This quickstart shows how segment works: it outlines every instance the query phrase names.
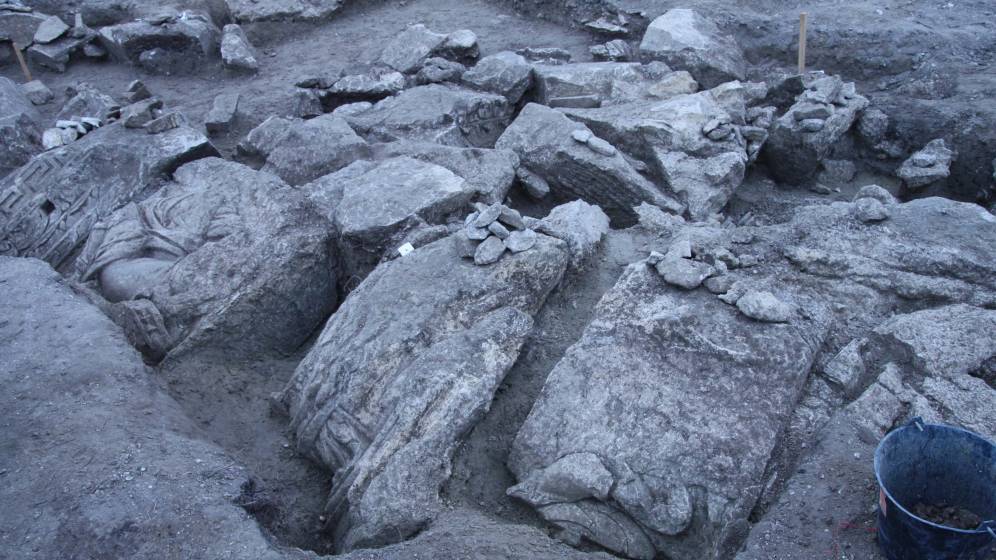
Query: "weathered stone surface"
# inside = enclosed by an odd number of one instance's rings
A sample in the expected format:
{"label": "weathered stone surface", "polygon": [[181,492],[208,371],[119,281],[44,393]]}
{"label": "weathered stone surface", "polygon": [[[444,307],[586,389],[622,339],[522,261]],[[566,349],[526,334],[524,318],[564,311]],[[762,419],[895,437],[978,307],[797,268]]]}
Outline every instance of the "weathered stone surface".
{"label": "weathered stone surface", "polygon": [[522,166],[545,180],[556,195],[566,198],[580,198],[599,205],[615,220],[623,223],[635,221],[634,206],[646,202],[674,211],[681,211],[682,207],[678,202],[663,193],[635,170],[621,154],[610,156],[597,153],[586,145],[578,143],[572,136],[574,132],[587,130],[585,125],[571,120],[560,112],[538,104],[529,104],[520,113],[518,117],[508,128],[496,144],[498,148],[512,150],[519,155]]}
{"label": "weathered stone surface", "polygon": [[50,102],[54,99],[54,95],[48,87],[40,80],[33,80],[33,81],[26,83],[21,86],[23,91],[30,101],[35,105],[44,105]]}
{"label": "weathered stone surface", "polygon": [[[672,194],[686,206],[689,216],[696,220],[703,220],[723,208],[737,187],[742,183],[748,159],[747,142],[736,122],[745,110],[742,96],[731,101],[718,97],[712,90],[693,94],[679,95],[661,102],[638,101],[595,109],[570,109],[564,111],[569,117],[583,123],[601,137],[607,140],[630,156],[646,163]],[[708,134],[722,130],[724,135],[711,138]]]}
{"label": "weathered stone surface", "polygon": [[57,16],[49,16],[40,24],[34,36],[34,42],[40,44],[45,44],[50,43],[58,39],[66,33],[71,28]]}
{"label": "weathered stone surface", "polygon": [[240,93],[219,94],[214,100],[212,108],[205,117],[205,126],[209,134],[216,134],[228,132],[239,116],[239,111]]}
{"label": "weathered stone surface", "polygon": [[185,126],[155,135],[127,129],[117,123],[96,129],[72,144],[36,156],[24,166],[0,181],[0,240],[0,254],[38,257],[57,267],[63,264],[86,239],[93,225],[151,187],[154,182],[188,161],[218,153],[203,135]]}
{"label": "weathered stone surface", "polygon": [[493,235],[488,237],[477,247],[474,257],[474,263],[479,266],[487,266],[495,263],[501,258],[502,254],[506,251],[506,247],[503,241],[497,236]]}
{"label": "weathered stone surface", "polygon": [[424,246],[405,257],[381,265],[365,279],[330,320],[310,354],[303,360],[279,400],[289,408],[299,450],[336,471],[327,510],[341,550],[383,545],[401,540],[419,531],[443,509],[438,491],[450,472],[449,462],[456,444],[482,416],[530,330],[534,316],[567,267],[567,253],[562,242],[542,235],[533,250],[506,256],[492,266],[480,267],[463,258],[449,237]]}
{"label": "weathered stone surface", "polygon": [[336,13],[343,4],[343,0],[228,0],[233,17],[240,23],[250,23],[272,21],[318,21],[327,19]]}
{"label": "weathered stone surface", "polygon": [[633,59],[633,53],[629,43],[621,39],[616,39],[603,44],[592,46],[589,50],[593,58],[597,61],[628,62]]}
{"label": "weathered stone surface", "polygon": [[418,85],[425,85],[433,83],[451,82],[458,83],[463,74],[467,70],[465,66],[457,62],[452,61],[439,57],[432,57],[426,61],[416,75],[415,80]]}
{"label": "weathered stone surface", "polygon": [[[835,146],[856,120],[859,113],[868,106],[868,99],[856,94],[851,95],[845,90],[843,81],[839,77],[817,74],[806,78],[806,90],[796,98],[796,102],[786,113],[775,121],[764,149],[764,157],[776,179],[791,184],[800,184],[810,179],[818,170],[820,162],[829,156]],[[806,112],[812,112],[815,106],[829,115],[826,119],[805,119]],[[815,120],[823,124],[819,127],[807,125]]]}
{"label": "weathered stone surface", "polygon": [[64,105],[55,118],[65,120],[77,117],[90,117],[105,120],[109,114],[120,108],[120,104],[97,88],[87,83],[80,83],[75,86],[71,97]]}
{"label": "weathered stone surface", "polygon": [[689,71],[703,87],[711,88],[728,81],[745,79],[746,67],[743,54],[733,38],[719,30],[715,24],[692,9],[671,9],[653,21],[648,28],[640,45],[640,54],[644,61],[661,60],[676,69]]}
{"label": "weathered stone surface", "polygon": [[155,98],[150,98],[121,108],[121,116],[120,120],[126,128],[141,128],[159,116],[159,112],[163,106],[162,100]]}
{"label": "weathered stone surface", "polygon": [[41,138],[42,132],[39,126],[41,119],[29,98],[19,86],[9,79],[0,77],[0,141],[0,178],[28,162],[32,156],[42,150]]}
{"label": "weathered stone surface", "polygon": [[[829,310],[810,305],[808,318],[781,325],[755,323],[704,290],[688,291],[668,286],[646,262],[631,265],[596,307],[595,316],[580,339],[551,372],[541,395],[515,439],[508,465],[521,483],[508,491],[529,501],[542,516],[578,537],[584,537],[627,557],[651,559],[659,553],[686,558],[719,558],[730,552],[747,527],[747,518],[763,485],[766,464],[805,382],[810,367],[830,323]],[[581,454],[594,455],[613,482],[593,487],[578,469],[562,468],[561,463]],[[544,485],[544,495],[519,492],[533,481],[547,479],[556,472],[557,485]]]}
{"label": "weathered stone surface", "polygon": [[306,197],[275,176],[216,158],[207,158],[182,166],[174,174],[175,180],[144,201],[123,207],[94,228],[76,265],[81,280],[93,281],[99,292],[114,305],[110,313],[122,325],[132,342],[151,357],[159,358],[178,347],[208,346],[241,356],[294,351],[332,311],[337,303],[335,259],[331,252],[330,231],[324,218],[306,201]]}
{"label": "weathered stone surface", "polygon": [[905,161],[897,171],[897,175],[908,189],[915,190],[920,190],[946,179],[950,174],[950,167],[954,158],[954,152],[947,147],[943,138],[932,141]]}
{"label": "weathered stone surface", "polygon": [[736,305],[737,309],[746,316],[757,321],[772,323],[787,323],[793,318],[795,311],[793,306],[782,301],[769,291],[749,290],[737,299]]}
{"label": "weathered stone surface", "polygon": [[223,63],[228,69],[240,72],[255,73],[259,68],[259,61],[257,53],[241,26],[234,24],[224,26],[220,47],[220,51]]}
{"label": "weathered stone surface", "polygon": [[364,74],[350,75],[342,77],[333,84],[324,95],[334,106],[342,104],[360,101],[378,101],[402,91],[406,85],[405,76],[399,72],[391,71],[375,70]]}
{"label": "weathered stone surface", "polygon": [[444,222],[447,216],[463,209],[476,193],[476,189],[454,173],[440,166],[406,157],[397,157],[378,162],[361,161],[312,183],[304,188],[323,213],[333,220],[340,235],[340,244],[347,275],[363,278],[375,267],[394,240],[421,223],[439,224]]}
{"label": "weathered stone surface", "polygon": [[194,12],[183,12],[158,25],[145,20],[135,21],[102,28],[99,35],[101,42],[112,58],[119,62],[141,65],[150,71],[167,74],[191,72],[205,61],[218,56],[221,33],[206,14]]}
{"label": "weathered stone surface", "polygon": [[602,553],[584,553],[550,538],[541,530],[521,525],[512,525],[496,522],[490,517],[473,510],[455,510],[444,513],[426,530],[413,539],[399,544],[371,550],[361,550],[341,556],[342,560],[411,560],[417,558],[431,558],[435,560],[538,560],[612,560],[609,555]]}
{"label": "weathered stone surface", "polygon": [[245,149],[266,160],[263,170],[276,174],[291,185],[301,185],[338,170],[355,161],[367,157],[370,153],[369,145],[357,135],[343,118],[332,115],[324,115],[314,119],[306,120],[270,118],[249,134]]}
{"label": "weathered stone surface", "polygon": [[[551,64],[537,64],[534,68],[536,102],[555,107],[598,107],[604,104],[625,101],[652,95],[654,84],[660,80],[666,72],[655,72],[653,67],[644,67],[637,63],[604,62],[592,63]],[[587,105],[578,105],[583,100],[589,100]]]}
{"label": "weathered stone surface", "polygon": [[460,148],[429,143],[409,142],[402,141],[375,146],[374,151],[387,157],[404,156],[435,164],[445,168],[462,178],[477,190],[479,199],[483,202],[490,204],[504,201],[516,179],[516,172],[519,167],[519,158],[513,151],[481,148]]}
{"label": "weathered stone surface", "polygon": [[[35,34],[40,26],[47,18],[44,14],[16,11],[0,11],[0,41],[12,42],[18,44],[22,49],[28,47],[33,42]],[[5,45],[5,48],[10,48]]]}
{"label": "weathered stone surface", "polygon": [[[7,388],[0,397],[0,406],[5,412],[4,428],[0,433],[0,471],[17,476],[17,482],[0,486],[4,512],[0,517],[0,533],[5,534],[4,555],[10,558],[103,557],[112,549],[131,558],[160,558],[166,551],[179,557],[275,560],[309,558],[308,554],[274,548],[255,520],[233,502],[251,480],[251,474],[209,440],[174,401],[161,390],[135,350],[129,347],[120,330],[101,311],[77,295],[50,266],[33,259],[0,257],[0,282],[5,294],[0,300],[0,381]],[[115,538],[124,526],[127,538]]]}
{"label": "weathered stone surface", "polygon": [[609,217],[599,207],[580,200],[576,200],[556,207],[533,228],[537,231],[564,241],[569,249],[571,266],[576,269],[583,267],[596,251],[602,239],[609,229]]}
{"label": "weathered stone surface", "polygon": [[716,273],[713,267],[706,263],[684,258],[666,257],[655,265],[655,269],[664,281],[671,285],[688,290],[696,289],[708,278]]}
{"label": "weathered stone surface", "polygon": [[463,63],[473,62],[478,56],[477,36],[469,30],[459,30],[448,35],[433,32],[421,23],[409,26],[403,31],[388,42],[377,61],[407,75],[418,72],[429,58],[437,56]]}
{"label": "weathered stone surface", "polygon": [[532,72],[532,65],[522,56],[509,51],[504,51],[483,58],[472,68],[465,72],[462,77],[462,82],[471,87],[505,96],[514,105],[520,100],[533,83]]}
{"label": "weathered stone surface", "polygon": [[504,97],[492,94],[468,90],[451,85],[434,84],[408,89],[393,97],[380,101],[371,109],[345,117],[360,134],[370,139],[387,142],[403,139],[429,141],[452,146],[492,147],[512,118],[512,108]]}

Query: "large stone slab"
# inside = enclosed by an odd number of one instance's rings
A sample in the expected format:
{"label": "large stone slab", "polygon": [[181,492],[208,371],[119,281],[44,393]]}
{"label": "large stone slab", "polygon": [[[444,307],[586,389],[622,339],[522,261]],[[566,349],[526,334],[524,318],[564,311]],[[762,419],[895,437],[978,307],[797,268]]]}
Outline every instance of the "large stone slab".
{"label": "large stone slab", "polygon": [[375,162],[366,161],[358,162],[337,173],[330,174],[303,188],[319,208],[335,225],[339,236],[338,240],[347,277],[363,278],[381,261],[386,249],[399,245],[400,237],[420,225],[445,223],[445,219],[464,209],[477,193],[476,189],[462,178],[445,168],[437,165],[402,156]]}
{"label": "large stone slab", "polygon": [[76,265],[81,280],[90,281],[112,305],[111,313],[122,325],[134,344],[155,360],[179,347],[207,346],[242,357],[294,351],[336,307],[336,261],[328,222],[308,203],[305,196],[273,175],[220,159],[208,157],[177,169],[174,181],[140,203],[129,204],[95,227]]}
{"label": "large stone slab", "polygon": [[0,257],[0,355],[0,381],[6,389],[0,397],[4,418],[0,438],[0,471],[5,473],[1,492],[0,537],[5,557],[22,559],[123,557],[145,559],[165,557],[271,560],[309,558],[311,554],[276,548],[248,513],[235,503],[251,483],[252,474],[213,444],[158,386],[137,353],[110,319],[75,293],[49,265],[35,259]]}
{"label": "large stone slab", "polygon": [[403,139],[427,141],[458,147],[492,147],[512,118],[512,108],[506,98],[495,94],[473,91],[451,85],[431,84],[405,90],[396,96],[382,100],[369,109],[346,117],[350,125],[359,133],[370,140],[389,142]]}
{"label": "large stone slab", "polygon": [[711,88],[728,81],[745,79],[746,63],[739,47],[731,36],[722,32],[714,23],[692,9],[671,9],[651,22],[640,45],[640,56],[644,61],[661,60],[676,69],[689,71],[703,87]]}
{"label": "large stone slab", "polygon": [[188,161],[217,154],[216,150],[201,133],[184,126],[158,134],[149,134],[142,130],[128,129],[116,123],[95,130],[71,144],[37,155],[24,166],[0,181],[0,255],[39,257],[56,267],[66,264],[73,254],[85,241],[95,223],[107,217],[116,209],[154,188],[158,180]]}
{"label": "large stone slab", "polygon": [[636,159],[642,160],[667,187],[668,191],[686,206],[689,216],[696,220],[704,220],[724,207],[735,190],[742,183],[748,162],[747,143],[742,132],[742,116],[746,111],[743,97],[735,98],[732,103],[722,104],[711,90],[697,93],[680,95],[659,102],[639,101],[593,109],[564,109],[568,116],[586,125],[594,132]]}
{"label": "large stone slab", "polygon": [[329,322],[308,356],[303,360],[278,400],[288,407],[298,449],[336,472],[328,504],[329,526],[334,529],[340,550],[380,546],[404,539],[425,527],[442,509],[439,490],[450,474],[450,460],[458,442],[482,417],[531,328],[532,318],[564,273],[569,258],[564,243],[541,234],[532,250],[506,255],[492,266],[482,267],[463,257],[453,237],[443,238],[395,260],[381,264],[353,291]]}
{"label": "large stone slab", "polygon": [[41,141],[40,116],[21,87],[9,79],[0,77],[0,178],[28,162],[32,156],[42,150]]}
{"label": "large stone slab", "polygon": [[534,96],[535,102],[554,107],[590,108],[648,97],[668,96],[667,78],[672,76],[669,69],[661,63],[646,66],[636,63],[610,62],[589,62],[585,63],[551,64],[536,64],[533,71],[535,83]]}
{"label": "large stone slab", "polygon": [[413,74],[419,71],[428,59],[436,56],[462,63],[472,62],[479,55],[476,35],[468,30],[461,30],[448,34],[435,33],[422,24],[414,24],[408,26],[400,33],[388,41],[376,62],[406,74]]}
{"label": "large stone slab", "polygon": [[338,170],[357,160],[367,158],[371,151],[366,142],[356,134],[347,122],[340,117],[329,114],[308,120],[272,117],[251,132],[240,148],[254,156],[265,159],[263,170],[279,176],[291,185],[301,185]]}
{"label": "large stone slab", "polygon": [[679,202],[665,194],[655,185],[639,174],[622,155],[604,140],[593,139],[608,147],[603,148],[579,141],[574,137],[589,139],[594,135],[584,124],[573,121],[560,112],[532,102],[524,108],[498,141],[496,147],[513,151],[519,155],[522,166],[547,181],[556,196],[566,199],[583,199],[599,206],[619,224],[635,223],[634,207],[645,202],[673,211],[680,212],[684,209]]}
{"label": "large stone slab", "polygon": [[798,298],[782,292],[800,311],[785,324],[757,323],[704,290],[689,291],[668,285],[650,265],[644,262],[632,264],[597,306],[593,320],[549,376],[541,394],[515,440],[508,464],[520,483],[508,492],[532,505],[542,516],[576,538],[586,538],[627,557],[649,559],[665,554],[675,558],[721,558],[730,553],[745,534],[747,519],[763,486],[766,465],[807,379],[808,371],[830,325],[830,312],[799,293]]}

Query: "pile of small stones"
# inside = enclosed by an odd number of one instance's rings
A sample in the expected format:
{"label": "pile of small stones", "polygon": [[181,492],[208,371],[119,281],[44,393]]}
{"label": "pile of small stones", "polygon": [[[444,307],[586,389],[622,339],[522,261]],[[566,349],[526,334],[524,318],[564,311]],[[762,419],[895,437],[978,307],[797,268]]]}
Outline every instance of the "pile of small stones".
{"label": "pile of small stones", "polygon": [[93,130],[102,126],[103,122],[99,118],[89,117],[73,117],[72,119],[66,120],[58,120],[53,128],[48,129],[43,133],[42,142],[45,150],[51,150],[65,145],[75,141]]}
{"label": "pile of small stones", "polygon": [[528,218],[524,218],[517,210],[498,203],[490,205],[475,203],[476,210],[466,217],[463,229],[454,236],[462,258],[473,258],[476,265],[485,266],[498,262],[505,252],[518,253],[532,249],[537,241],[537,233],[527,225]]}

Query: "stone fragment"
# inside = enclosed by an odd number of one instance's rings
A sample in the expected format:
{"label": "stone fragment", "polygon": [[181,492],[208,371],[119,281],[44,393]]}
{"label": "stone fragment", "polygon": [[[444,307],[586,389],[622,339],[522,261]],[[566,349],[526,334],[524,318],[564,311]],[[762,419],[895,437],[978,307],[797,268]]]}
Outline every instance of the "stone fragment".
{"label": "stone fragment", "polygon": [[236,24],[229,24],[224,27],[220,47],[221,57],[226,68],[239,72],[254,73],[258,71],[260,65],[257,53],[242,28]]}
{"label": "stone fragment", "polygon": [[660,276],[669,284],[688,290],[696,289],[709,277],[715,274],[715,269],[706,263],[684,258],[667,257],[656,264],[655,268]]}
{"label": "stone fragment", "polygon": [[292,111],[292,115],[300,118],[309,119],[321,115],[325,112],[321,95],[317,90],[297,88],[295,92],[294,97],[294,107]]}
{"label": "stone fragment", "polygon": [[897,203],[896,199],[889,191],[878,185],[872,185],[862,186],[855,195],[854,199],[855,203],[858,199],[865,198],[872,198],[877,200],[884,205],[888,206]]}
{"label": "stone fragment", "polygon": [[502,95],[508,99],[511,104],[515,105],[532,85],[532,65],[522,56],[509,51],[504,51],[482,58],[476,65],[465,72],[462,77],[462,82],[473,88]]}
{"label": "stone fragment", "polygon": [[385,157],[398,156],[405,156],[439,165],[461,177],[476,189],[479,194],[477,199],[486,204],[504,201],[513,185],[516,178],[516,170],[519,166],[519,159],[512,151],[477,148],[464,148],[417,142],[392,142],[379,150]]}
{"label": "stone fragment", "polygon": [[467,65],[473,64],[478,58],[480,54],[477,34],[467,29],[455,31],[447,35],[443,43],[438,50],[439,56]]}
{"label": "stone fragment", "polygon": [[529,47],[516,50],[516,53],[524,57],[531,62],[549,65],[564,64],[570,62],[572,56],[570,52],[565,49],[557,47],[546,47],[540,48]]}
{"label": "stone fragment", "polygon": [[603,44],[592,46],[589,50],[593,58],[597,61],[627,62],[635,58],[630,45],[624,40],[620,39],[616,39]]}
{"label": "stone fragment", "polygon": [[416,534],[445,510],[439,491],[450,475],[452,452],[483,415],[532,328],[532,315],[540,309],[548,293],[560,282],[568,262],[564,244],[542,235],[533,250],[507,255],[491,266],[478,266],[460,258],[456,245],[449,238],[430,243],[404,258],[381,264],[351,293],[331,319],[279,398],[289,411],[298,449],[336,472],[326,511],[340,551],[383,546]]}
{"label": "stone fragment", "polygon": [[503,205],[501,208],[501,213],[498,219],[501,222],[516,230],[522,230],[527,229],[519,211],[516,210]]}
{"label": "stone fragment", "polygon": [[44,105],[50,102],[54,99],[54,95],[48,87],[44,83],[39,80],[33,80],[33,81],[23,84],[22,89],[30,101],[35,105]]}
{"label": "stone fragment", "polygon": [[74,117],[91,117],[105,119],[109,115],[116,112],[120,109],[120,105],[112,98],[93,86],[85,83],[81,83],[67,91],[67,96],[71,98],[65,103],[55,118],[60,119],[68,119]]}
{"label": "stone fragment", "polygon": [[396,71],[379,71],[375,70],[364,74],[348,75],[341,78],[332,85],[324,95],[333,105],[363,101],[375,102],[398,93],[405,88],[406,84],[404,75]]}
{"label": "stone fragment", "polygon": [[783,302],[768,291],[749,290],[739,298],[736,303],[737,308],[746,316],[757,321],[772,323],[784,323],[789,322],[795,313],[793,306]]}
{"label": "stone fragment", "polygon": [[473,223],[474,227],[485,228],[498,219],[502,213],[502,205],[498,202],[487,207],[481,211]]}
{"label": "stone fragment", "polygon": [[851,183],[856,175],[857,171],[856,165],[851,160],[836,160],[828,159],[821,162],[822,171],[818,174],[818,180],[823,183],[837,186]]}
{"label": "stone fragment", "polygon": [[506,248],[513,253],[517,253],[531,249],[537,242],[538,236],[534,230],[529,229],[512,231],[509,236],[504,242]]}
{"label": "stone fragment", "polygon": [[202,346],[243,356],[288,352],[298,347],[337,305],[335,259],[327,223],[301,193],[270,174],[217,158],[206,158],[177,168],[172,182],[147,199],[112,213],[90,236],[76,265],[80,280],[94,282],[99,292],[114,306],[110,314],[119,322],[133,343],[153,360]]}
{"label": "stone fragment", "polygon": [[0,178],[28,162],[32,156],[42,150],[42,131],[40,127],[41,118],[27,94],[14,82],[6,78],[0,77]]}
{"label": "stone fragment", "polygon": [[160,134],[183,127],[187,126],[187,119],[179,112],[173,111],[162,115],[146,123],[144,127],[147,133],[153,135]]}
{"label": "stone fragment", "polygon": [[944,180],[950,175],[950,167],[954,157],[954,152],[946,147],[944,139],[936,139],[927,144],[924,148],[914,154],[904,162],[897,172],[897,176],[901,179],[906,187],[911,190],[920,190]]}
{"label": "stone fragment", "polygon": [[591,132],[585,125],[572,121],[560,112],[538,104],[529,104],[520,113],[517,119],[509,126],[496,144],[499,148],[512,150],[519,155],[523,167],[544,179],[554,193],[566,198],[581,198],[600,205],[619,223],[633,223],[636,218],[632,208],[643,201],[671,210],[682,211],[680,203],[666,195],[636,171],[622,155],[617,153],[611,156],[596,153],[586,145],[579,144],[573,137],[575,132],[582,134]]}
{"label": "stone fragment", "polygon": [[357,160],[369,157],[370,146],[358,136],[343,118],[332,115],[323,115],[309,120],[269,119],[249,134],[248,143],[244,148],[265,160],[263,170],[276,174],[293,186],[301,185],[338,170]]}
{"label": "stone fragment", "polygon": [[599,107],[604,103],[625,101],[645,96],[663,76],[650,76],[646,74],[648,68],[636,63],[608,62],[556,64],[538,64],[534,65],[535,102],[551,106],[576,106],[584,100],[586,107]]}
{"label": "stone fragment", "polygon": [[57,16],[48,16],[38,27],[34,36],[34,42],[40,44],[48,44],[58,39],[66,33],[70,28],[62,19]]}
{"label": "stone fragment", "polygon": [[447,39],[446,35],[433,32],[424,25],[416,24],[408,27],[386,44],[377,62],[406,74],[417,72],[430,57],[437,53]]}
{"label": "stone fragment", "polygon": [[158,117],[159,110],[163,108],[163,101],[157,98],[150,98],[121,108],[121,115],[120,119],[126,128],[141,128],[151,121]]}
{"label": "stone fragment", "polygon": [[[24,48],[31,45],[39,27],[47,20],[47,16],[39,13],[34,13],[29,10],[21,11],[0,10],[0,41],[14,43]],[[10,48],[6,43],[2,49]]]}
{"label": "stone fragment", "polygon": [[127,103],[133,103],[150,98],[152,95],[145,84],[139,80],[134,80],[128,86],[123,96]]}
{"label": "stone fragment", "polygon": [[640,56],[645,61],[659,60],[678,70],[688,70],[705,88],[712,88],[724,82],[745,79],[746,67],[742,51],[729,34],[725,34],[712,22],[691,9],[672,9],[651,22],[640,45]]}
{"label": "stone fragment", "polygon": [[497,262],[506,249],[504,242],[498,236],[489,236],[478,246],[474,256],[474,261],[477,266],[486,266]]}
{"label": "stone fragment", "polygon": [[854,202],[855,210],[855,217],[860,221],[864,223],[874,223],[883,221],[889,218],[889,208],[876,198],[868,197],[861,197]]}
{"label": "stone fragment", "polygon": [[93,36],[88,36],[81,38],[75,38],[68,35],[47,44],[37,43],[31,46],[27,51],[27,59],[29,64],[42,67],[60,73],[65,72],[72,57],[83,50],[85,46],[91,43]]}
{"label": "stone fragment", "polygon": [[489,232],[503,241],[508,238],[510,232],[501,222],[496,221],[489,224],[488,228],[487,228]]}
{"label": "stone fragment", "polygon": [[439,57],[432,57],[426,61],[416,75],[415,80],[418,85],[448,82],[458,83],[463,75],[467,70],[465,66],[457,62]]}
{"label": "stone fragment", "polygon": [[369,110],[346,118],[358,133],[373,141],[391,142],[399,140],[427,141],[456,147],[492,147],[512,118],[512,108],[504,97],[492,94],[464,89],[448,84],[432,84],[404,90],[397,95],[378,102]]}
{"label": "stone fragment", "polygon": [[0,180],[0,199],[9,201],[0,211],[0,254],[40,258],[57,267],[64,265],[85,242],[96,224],[160,181],[182,164],[197,158],[217,155],[217,151],[203,135],[187,127],[181,127],[155,136],[126,128],[119,122],[97,129],[65,147],[37,155],[25,165]]}
{"label": "stone fragment", "polygon": [[343,0],[227,0],[232,16],[238,23],[279,22],[285,21],[298,22],[317,22],[327,20],[340,10],[343,4]]}
{"label": "stone fragment", "polygon": [[199,66],[218,54],[222,34],[206,14],[194,12],[183,12],[183,16],[162,25],[156,25],[148,21],[140,20],[101,28],[99,35],[102,44],[114,60],[142,66],[151,72],[166,74],[182,74],[192,72]]}
{"label": "stone fragment", "polygon": [[602,240],[609,230],[609,218],[599,207],[579,200],[553,207],[550,213],[531,228],[539,232],[558,239],[566,243],[569,250],[571,268],[581,269],[594,254]]}
{"label": "stone fragment", "polygon": [[516,176],[528,195],[536,199],[542,199],[549,195],[551,190],[549,184],[545,179],[523,167],[519,167],[516,171]]}
{"label": "stone fragment", "polygon": [[464,232],[468,238],[474,241],[482,241],[488,238],[489,235],[491,235],[490,231],[485,227],[480,228],[471,224],[465,227]]}
{"label": "stone fragment", "polygon": [[231,130],[232,126],[239,117],[239,101],[241,97],[238,93],[224,93],[214,98],[214,103],[204,120],[204,126],[207,128],[208,134],[223,134]]}

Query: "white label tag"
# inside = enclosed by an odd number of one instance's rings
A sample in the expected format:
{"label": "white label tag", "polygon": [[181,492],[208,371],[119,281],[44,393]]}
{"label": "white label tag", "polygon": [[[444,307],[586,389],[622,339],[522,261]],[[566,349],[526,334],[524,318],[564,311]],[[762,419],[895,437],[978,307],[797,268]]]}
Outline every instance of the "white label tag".
{"label": "white label tag", "polygon": [[414,251],[415,249],[410,243],[406,243],[398,248],[398,252],[402,257],[406,256]]}

